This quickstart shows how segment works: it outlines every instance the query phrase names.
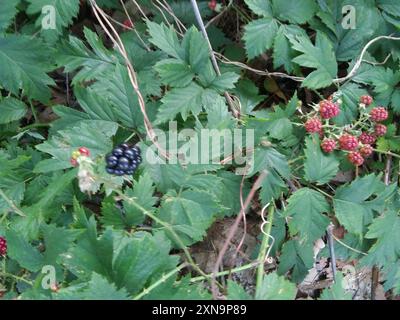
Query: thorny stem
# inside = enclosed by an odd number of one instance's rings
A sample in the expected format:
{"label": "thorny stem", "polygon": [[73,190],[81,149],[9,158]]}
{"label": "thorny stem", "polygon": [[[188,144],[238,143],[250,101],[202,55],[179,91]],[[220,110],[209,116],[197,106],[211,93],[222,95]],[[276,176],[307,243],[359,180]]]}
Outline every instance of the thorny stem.
{"label": "thorny stem", "polygon": [[146,215],[153,220],[166,228],[172,235],[184,252],[186,257],[187,257],[188,261],[196,270],[198,272],[203,275],[205,275],[205,274],[197,265],[193,260],[187,248],[184,244],[180,238],[176,233],[171,226],[160,219],[144,208],[131,198],[126,196],[122,193],[118,191],[118,195],[123,199],[131,204],[141,211]]}
{"label": "thorny stem", "polygon": [[[231,273],[235,273],[247,270],[255,267],[259,265],[260,261],[256,261],[249,264],[244,265],[239,267],[228,270],[222,271],[215,274],[216,277],[218,277],[233,274]],[[212,273],[210,274],[205,275],[207,276],[200,276],[191,278],[190,282],[197,282],[201,281],[206,280],[213,277],[215,275]]]}
{"label": "thorny stem", "polygon": [[363,252],[352,247],[351,247],[339,239],[333,234],[332,235],[332,236],[336,242],[337,242],[348,249],[354,252],[367,256],[367,253]]}
{"label": "thorny stem", "polygon": [[[179,246],[180,246],[184,253],[187,259],[189,264],[200,274],[204,276],[206,276],[206,274],[201,269],[195,262],[191,256],[190,252],[177,234],[169,224],[163,221],[134,201],[134,199],[126,196],[123,193],[116,190],[118,194],[118,196],[131,204],[141,211],[147,216],[159,224],[165,227],[172,235]],[[221,287],[220,283],[216,284],[220,287]]]}
{"label": "thorny stem", "polygon": [[143,289],[141,293],[140,293],[134,297],[133,296],[133,300],[138,300],[142,298],[144,296],[148,294],[157,287],[162,284],[171,277],[177,273],[188,265],[187,263],[183,263],[168,273],[164,275],[157,281],[147,288]]}
{"label": "thorny stem", "polygon": [[256,287],[256,296],[257,296],[261,289],[264,277],[265,270],[264,269],[264,263],[267,258],[267,250],[269,247],[269,242],[272,226],[274,215],[274,206],[271,206],[269,210],[268,217],[268,221],[267,228],[263,237],[258,258],[258,260],[259,264],[257,268]]}
{"label": "thorny stem", "polygon": [[13,210],[14,212],[23,217],[27,216],[14,204],[14,202],[2,191],[4,190],[0,189],[0,195],[7,203]]}
{"label": "thorny stem", "polygon": [[400,158],[400,155],[393,153],[389,151],[384,151],[376,149],[373,149],[375,152],[383,154],[397,158]]}
{"label": "thorny stem", "polygon": [[5,272],[1,272],[0,275],[2,277],[12,278],[19,281],[24,282],[32,286],[33,285],[32,282],[24,278],[11,274]]}

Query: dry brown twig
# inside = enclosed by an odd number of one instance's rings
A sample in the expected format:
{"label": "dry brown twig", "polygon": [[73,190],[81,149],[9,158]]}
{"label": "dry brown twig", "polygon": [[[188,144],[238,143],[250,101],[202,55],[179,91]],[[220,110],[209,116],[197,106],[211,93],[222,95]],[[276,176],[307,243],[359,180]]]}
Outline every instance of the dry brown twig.
{"label": "dry brown twig", "polygon": [[[213,66],[214,70],[219,77],[221,74],[216,58],[215,53],[211,45],[206,29],[199,10],[196,0],[191,0],[192,7],[196,18],[196,20],[205,39],[207,43],[209,49],[211,61]],[[232,99],[228,92],[224,92],[224,95],[230,109],[235,118],[240,118],[240,110],[236,109]]]}
{"label": "dry brown twig", "polygon": [[[152,126],[151,122],[148,117],[146,110],[145,101],[143,96],[139,88],[136,72],[131,63],[123,43],[118,33],[108,19],[106,15],[102,9],[98,6],[95,0],[90,0],[91,5],[94,13],[99,23],[104,31],[111,40],[120,53],[124,59],[126,64],[130,81],[135,92],[137,94],[138,100],[142,115],[143,115],[145,128],[148,136],[152,142],[157,148],[160,153],[164,158],[169,159],[169,155],[167,151],[158,143],[156,135]],[[107,28],[106,23],[108,26]]]}
{"label": "dry brown twig", "polygon": [[[233,65],[237,66],[241,68],[252,72],[256,74],[265,76],[285,78],[300,82],[304,81],[306,79],[303,77],[291,76],[287,74],[279,72],[270,72],[267,70],[261,70],[250,67],[243,63],[235,61],[231,61],[220,53],[214,52],[214,53],[222,63]],[[335,84],[339,84],[351,79],[357,72],[361,66],[362,62],[369,62],[363,60],[364,56],[367,51],[369,47],[379,40],[384,39],[398,41],[400,40],[400,37],[386,36],[378,36],[367,43],[362,50],[359,57],[353,67],[350,71],[345,77],[336,78],[331,81]],[[384,64],[388,60],[389,55],[384,61],[378,64]]]}
{"label": "dry brown twig", "polygon": [[217,260],[213,269],[211,284],[211,288],[214,300],[219,298],[219,294],[216,282],[216,274],[218,273],[219,269],[222,264],[223,258],[239,226],[243,214],[246,214],[246,210],[253,198],[256,192],[265,178],[268,172],[264,171],[260,173],[260,174],[254,183],[244,203],[242,208],[236,218],[234,223],[230,229],[227,237],[221,250],[218,255]]}

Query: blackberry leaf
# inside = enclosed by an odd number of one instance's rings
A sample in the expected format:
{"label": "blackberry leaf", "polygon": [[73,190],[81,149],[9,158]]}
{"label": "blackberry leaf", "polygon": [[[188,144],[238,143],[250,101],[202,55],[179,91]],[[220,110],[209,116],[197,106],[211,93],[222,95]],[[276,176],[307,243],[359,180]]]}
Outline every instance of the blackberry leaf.
{"label": "blackberry leaf", "polygon": [[329,223],[329,218],[322,214],[329,212],[330,207],[323,195],[316,191],[308,188],[302,188],[292,194],[288,201],[288,206],[283,215],[291,217],[289,221],[289,229],[291,234],[293,235],[300,234],[300,243],[311,243],[323,235]]}

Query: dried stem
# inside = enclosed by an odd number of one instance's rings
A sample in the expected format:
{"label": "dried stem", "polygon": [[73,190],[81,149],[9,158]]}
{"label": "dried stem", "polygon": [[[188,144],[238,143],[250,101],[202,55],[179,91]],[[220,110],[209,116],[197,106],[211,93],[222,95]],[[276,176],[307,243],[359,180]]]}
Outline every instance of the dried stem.
{"label": "dried stem", "polygon": [[268,172],[263,171],[258,177],[254,183],[244,203],[243,207],[237,216],[234,223],[230,229],[227,237],[221,250],[218,255],[217,260],[214,266],[212,277],[211,286],[212,292],[214,299],[218,299],[218,291],[216,283],[216,276],[222,263],[223,258],[225,254],[228,249],[229,245],[235,234],[242,219],[242,214],[245,214],[246,210],[253,198],[257,189],[259,188],[262,182],[265,178]]}
{"label": "dried stem", "polygon": [[[106,15],[101,8],[100,9],[95,0],[90,0],[91,5],[94,13],[99,23],[107,35],[109,37],[124,59],[127,67],[128,73],[129,78],[133,88],[138,98],[139,105],[144,119],[144,123],[147,134],[152,142],[157,148],[162,156],[167,159],[169,159],[169,156],[166,150],[158,143],[157,138],[151,123],[149,119],[146,111],[145,102],[144,98],[139,88],[136,73],[130,61],[127,53],[123,43],[118,33],[108,19]],[[104,24],[106,23],[108,27]]]}
{"label": "dried stem", "polygon": [[[191,0],[192,6],[195,14],[196,20],[198,23],[201,31],[207,43],[209,49],[211,61],[214,69],[218,76],[222,75],[221,74],[217,61],[208,36],[206,29],[199,10],[196,0]],[[240,113],[236,109],[234,105],[233,101],[228,92],[225,92],[224,95],[227,102],[231,111],[236,118],[240,118]]]}

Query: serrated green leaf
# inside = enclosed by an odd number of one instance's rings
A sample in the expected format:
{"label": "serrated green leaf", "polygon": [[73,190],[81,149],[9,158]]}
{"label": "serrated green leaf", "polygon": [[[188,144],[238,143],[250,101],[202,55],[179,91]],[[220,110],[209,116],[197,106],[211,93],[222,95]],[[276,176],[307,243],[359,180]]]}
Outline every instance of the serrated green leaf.
{"label": "serrated green leaf", "polygon": [[60,131],[49,140],[37,146],[37,150],[51,154],[54,158],[54,161],[62,162],[66,165],[69,163],[72,152],[80,147],[84,146],[91,151],[92,156],[104,155],[110,151],[113,145],[110,137],[116,133],[118,127],[117,123],[104,121],[93,121],[83,122],[79,123],[78,126],[70,128],[66,130]]}
{"label": "serrated green leaf", "polygon": [[286,157],[275,149],[270,147],[265,148],[258,148],[255,150],[253,171],[249,174],[254,174],[263,170],[266,170],[267,172],[272,169],[277,171],[282,177],[287,178],[290,176],[290,169]]}
{"label": "serrated green leaf", "polygon": [[[335,214],[341,224],[350,232],[361,236],[365,230],[365,226],[372,222],[373,215],[373,210],[378,211],[383,210],[386,204],[385,203],[393,194],[393,187],[389,188],[385,188],[384,184],[380,181],[380,177],[372,174],[354,180],[351,184],[343,185],[337,189],[333,200],[335,212]],[[371,195],[377,195],[374,199],[370,200]]]}
{"label": "serrated green leaf", "polygon": [[[160,207],[160,210],[157,216],[164,222],[169,224],[180,237],[185,245],[189,245],[201,240],[204,236],[206,231],[213,221],[216,214],[217,214],[217,210],[213,211],[208,209],[204,204],[206,202],[201,202],[199,197],[207,197],[203,200],[213,201],[211,196],[205,192],[197,190],[196,191],[186,190],[178,194],[174,191],[168,192],[164,197]],[[167,230],[164,231],[177,247],[176,240],[172,234]]]}
{"label": "serrated green leaf", "polygon": [[119,287],[124,287],[132,294],[139,292],[150,278],[157,275],[161,276],[162,272],[169,270],[176,266],[177,261],[177,257],[171,256],[168,255],[169,249],[168,243],[160,246],[158,242],[166,240],[158,236],[153,237],[145,233],[140,233],[121,249],[113,264],[114,274],[114,280],[118,288]]}
{"label": "serrated green leaf", "polygon": [[278,29],[278,25],[275,19],[269,18],[264,18],[255,20],[246,25],[244,34],[243,39],[245,43],[246,50],[249,60],[261,54],[272,47],[275,35]]}
{"label": "serrated green leaf", "polygon": [[185,51],[186,57],[186,61],[190,66],[193,71],[198,74],[202,74],[202,73],[205,68],[205,66],[209,60],[210,53],[209,52],[208,45],[206,41],[202,35],[195,27],[191,27],[186,33],[182,41],[182,46]]}
{"label": "serrated green leaf", "polygon": [[160,106],[159,111],[157,115],[157,119],[158,123],[162,123],[170,120],[174,120],[177,114],[181,114],[182,118],[186,120],[190,113],[197,115],[199,114],[202,108],[201,101],[201,96],[203,92],[203,88],[192,82],[187,87],[181,88],[176,88],[167,93],[162,100],[163,104]]}
{"label": "serrated green leaf", "polygon": [[90,46],[91,50],[85,45],[83,41],[73,36],[69,37],[68,41],[64,40],[57,49],[56,61],[58,65],[64,67],[64,71],[67,72],[78,71],[71,81],[72,85],[96,79],[113,70],[117,61],[116,56],[104,46],[97,34],[85,27],[84,32],[85,38]]}
{"label": "serrated green leaf", "polygon": [[354,83],[349,83],[342,86],[339,92],[343,95],[341,96],[342,102],[340,106],[340,112],[338,116],[333,119],[334,123],[342,126],[350,123],[356,119],[359,113],[359,100],[360,96],[369,94],[366,89],[360,88],[358,84]]}
{"label": "serrated green leaf", "polygon": [[173,57],[178,59],[185,60],[185,55],[183,50],[180,44],[175,30],[171,27],[168,28],[164,23],[160,24],[154,23],[156,22],[147,21],[147,25],[151,38],[148,40],[169,55]]}
{"label": "serrated green leaf", "polygon": [[190,283],[190,276],[186,276],[178,280],[174,277],[171,277],[158,286],[154,289],[148,294],[143,297],[143,299],[148,300],[207,300],[211,299],[211,294],[204,288],[202,284]]}
{"label": "serrated green leaf", "polygon": [[72,244],[79,232],[75,230],[71,230],[53,225],[44,224],[42,227],[43,237],[46,249],[43,255],[43,264],[48,265],[55,265],[60,255],[68,250]]}
{"label": "serrated green leaf", "polygon": [[301,188],[290,196],[288,200],[288,206],[284,212],[285,216],[290,216],[289,225],[289,230],[292,235],[299,233],[301,243],[311,243],[320,237],[324,234],[329,223],[329,218],[322,214],[329,212],[330,206],[322,194],[314,190],[307,188]]}
{"label": "serrated green leaf", "polygon": [[305,179],[310,182],[317,182],[319,185],[327,183],[336,175],[339,169],[339,162],[336,158],[334,154],[327,154],[323,153],[320,147],[320,142],[317,136],[313,135],[306,138],[306,147],[304,151],[306,159],[304,165],[305,175]]}
{"label": "serrated green leaf", "polygon": [[0,101],[0,124],[4,124],[7,123],[21,119],[25,115],[27,110],[27,106],[21,101],[11,97],[8,97]]}
{"label": "serrated green leaf", "polygon": [[274,16],[282,20],[286,20],[292,23],[302,24],[310,20],[313,16],[316,11],[317,6],[314,0],[292,0],[286,1],[276,0],[272,0],[272,8]]}
{"label": "serrated green leaf", "polygon": [[10,25],[12,20],[15,16],[17,12],[17,7],[20,2],[20,0],[0,0],[0,8],[2,8],[0,12],[0,32],[6,29]]}
{"label": "serrated green leaf", "polygon": [[116,300],[120,301],[129,299],[128,294],[124,288],[118,290],[115,285],[111,283],[105,278],[94,272],[90,280],[86,285],[80,284],[63,288],[56,293],[52,294],[54,300]]}
{"label": "serrated green leaf", "polygon": [[302,36],[289,36],[290,41],[292,44],[294,49],[302,53],[302,54],[293,59],[294,62],[302,66],[310,68],[315,68],[316,70],[310,73],[303,82],[302,86],[313,89],[317,89],[329,86],[332,82],[333,78],[335,78],[337,73],[337,65],[335,55],[333,51],[332,45],[326,36],[322,33],[318,31],[316,38],[315,45],[313,45],[308,37]]}
{"label": "serrated green leaf", "polygon": [[283,275],[287,272],[291,270],[291,278],[293,282],[300,283],[304,279],[308,272],[308,270],[312,268],[314,260],[313,257],[313,244],[311,243],[300,244],[297,240],[290,240],[283,245],[282,252],[280,256],[280,261],[278,269],[278,274]]}
{"label": "serrated green leaf", "polygon": [[2,70],[0,74],[0,85],[14,94],[19,95],[21,88],[30,99],[35,99],[47,104],[50,97],[50,91],[47,85],[55,85],[54,81],[45,73],[52,69],[49,59],[49,54],[50,50],[38,39],[33,39],[29,37],[20,35],[9,35],[5,37],[0,37],[0,63]]}
{"label": "serrated green leaf", "polygon": [[8,248],[7,253],[9,257],[17,261],[20,266],[34,272],[39,271],[43,264],[43,257],[36,248],[35,248],[19,233],[13,230],[9,230],[6,232],[6,236]]}
{"label": "serrated green leaf", "polygon": [[214,81],[211,83],[210,87],[221,92],[223,92],[227,90],[228,89],[233,89],[240,76],[233,72],[226,72],[216,77]]}
{"label": "serrated green leaf", "polygon": [[[60,35],[65,27],[69,26],[72,22],[74,17],[78,15],[80,4],[80,0],[71,0],[67,1],[61,0],[28,0],[29,4],[26,11],[29,15],[36,14],[40,14],[36,22],[37,26],[41,27],[41,31],[46,35],[48,34],[52,37]],[[50,24],[54,23],[54,27]],[[47,23],[49,25],[47,28]]]}
{"label": "serrated green leaf", "polygon": [[185,87],[191,82],[195,75],[188,65],[184,62],[176,59],[164,59],[159,62],[155,65],[155,69],[159,74],[163,83],[169,85],[176,87]]}
{"label": "serrated green leaf", "polygon": [[400,233],[397,231],[400,230],[400,218],[396,211],[390,210],[385,212],[379,217],[375,218],[369,227],[365,237],[369,239],[376,239],[376,242],[372,246],[368,252],[368,255],[364,257],[361,261],[364,265],[375,265],[384,266],[397,261],[400,256]]}
{"label": "serrated green leaf", "polygon": [[261,187],[260,194],[260,198],[263,204],[264,203],[268,203],[272,201],[274,199],[278,199],[281,195],[287,188],[287,186],[285,182],[276,172],[277,171],[270,171],[262,182]]}
{"label": "serrated green leaf", "polygon": [[[125,196],[132,198],[134,198],[136,203],[146,210],[150,212],[154,212],[155,210],[154,206],[156,202],[157,198],[153,196],[155,189],[152,179],[151,180],[150,175],[145,173],[138,180],[134,182],[134,185],[132,189],[128,189],[125,193]],[[125,224],[129,227],[143,223],[145,216],[142,211],[138,209],[133,205],[126,201],[125,202]]]}
{"label": "serrated green leaf", "polygon": [[250,9],[255,13],[258,15],[266,17],[272,17],[272,12],[271,5],[269,0],[245,0],[245,2]]}
{"label": "serrated green leaf", "polygon": [[228,280],[227,285],[228,296],[228,300],[252,300],[252,298],[245,290],[241,285],[231,280]]}
{"label": "serrated green leaf", "polygon": [[257,300],[294,300],[296,295],[297,291],[296,285],[287,280],[283,276],[279,276],[275,271],[264,276],[264,278],[260,289],[255,298]]}

